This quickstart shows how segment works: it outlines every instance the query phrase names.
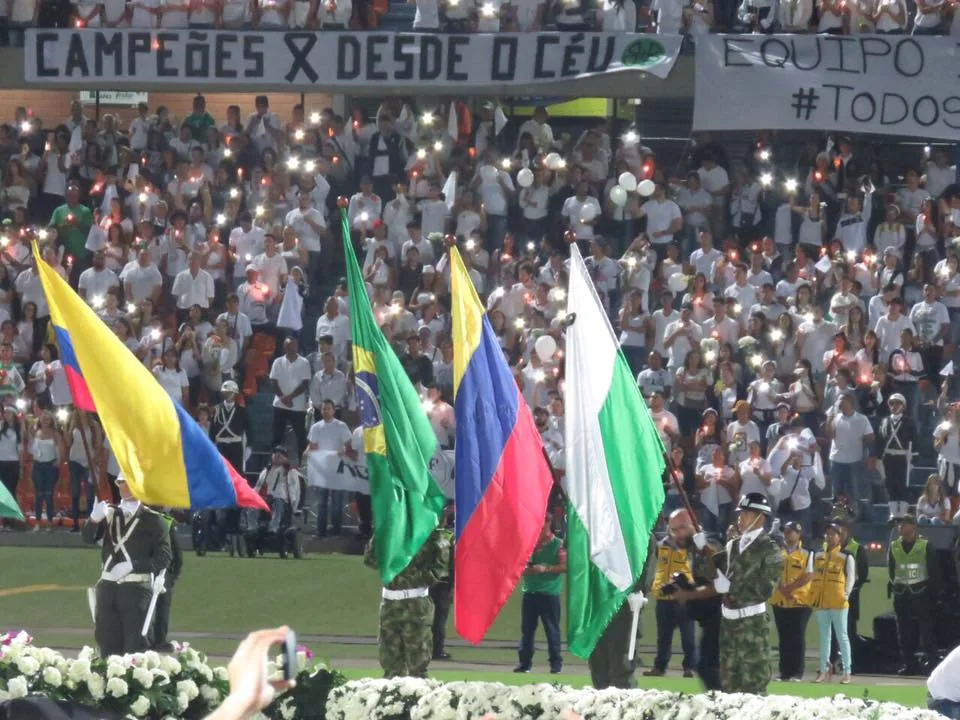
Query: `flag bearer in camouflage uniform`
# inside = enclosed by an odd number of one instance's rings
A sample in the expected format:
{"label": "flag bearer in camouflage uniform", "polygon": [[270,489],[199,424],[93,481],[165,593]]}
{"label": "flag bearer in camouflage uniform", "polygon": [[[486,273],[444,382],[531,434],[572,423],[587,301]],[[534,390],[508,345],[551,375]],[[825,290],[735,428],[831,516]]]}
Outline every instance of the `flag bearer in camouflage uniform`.
{"label": "flag bearer in camouflage uniform", "polygon": [[773,513],[765,496],[759,493],[746,493],[739,502],[738,528],[741,534],[739,539],[727,543],[727,573],[719,572],[713,586],[723,597],[720,643],[720,665],[722,689],[726,692],[745,692],[764,695],[771,676],[769,637],[769,621],[766,604],[782,575],[784,561],[780,549],[764,530],[764,521]]}
{"label": "flag bearer in camouflage uniform", "polygon": [[[448,572],[449,565],[450,543],[448,535],[438,528],[428,538],[406,568],[401,572],[383,589],[379,618],[379,659],[385,677],[425,677],[432,653],[432,626],[434,607],[429,595],[429,588]],[[368,568],[379,569],[373,537],[367,545],[364,560]]]}

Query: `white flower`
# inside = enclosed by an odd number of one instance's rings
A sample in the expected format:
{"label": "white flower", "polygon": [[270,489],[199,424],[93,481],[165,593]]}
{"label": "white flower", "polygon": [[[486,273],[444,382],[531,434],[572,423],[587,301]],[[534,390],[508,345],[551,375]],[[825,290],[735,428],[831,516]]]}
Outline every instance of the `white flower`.
{"label": "white flower", "polygon": [[161,658],[160,654],[155,651],[150,650],[144,653],[144,660],[147,667],[152,669],[160,666]]}
{"label": "white flower", "polygon": [[208,682],[212,681],[214,678],[214,671],[208,666],[210,665],[202,664],[196,668],[197,671],[204,680]]}
{"label": "white flower", "polygon": [[[66,672],[68,677],[75,682],[82,682],[90,676],[90,659],[82,657],[78,660],[74,660],[70,665],[70,669]],[[81,650],[81,656],[84,654]]]}
{"label": "white flower", "polygon": [[95,652],[93,648],[88,646],[84,646],[78,654],[77,659],[80,660],[84,660],[88,661],[92,660],[95,655]]}
{"label": "white flower", "polygon": [[296,708],[293,704],[292,699],[288,697],[281,702],[279,709],[282,720],[293,720],[296,714]]}
{"label": "white flower", "polygon": [[169,684],[170,680],[170,675],[166,671],[158,669],[152,671],[154,685],[161,686]]}
{"label": "white flower", "polygon": [[59,670],[55,667],[51,666],[47,666],[43,671],[42,675],[44,682],[52,687],[56,688],[62,686],[63,679]]}
{"label": "white flower", "polygon": [[32,657],[28,655],[23,655],[17,660],[16,665],[20,673],[26,676],[32,676],[38,673],[40,669],[40,663]]}
{"label": "white flower", "polygon": [[214,687],[209,685],[205,685],[200,688],[200,697],[209,704],[217,704],[220,700],[220,692]]}
{"label": "white flower", "polygon": [[28,694],[29,690],[28,684],[25,678],[21,677],[12,677],[7,684],[7,690],[11,699],[14,699],[24,697]]}
{"label": "white flower", "polygon": [[103,698],[105,694],[104,680],[101,675],[89,673],[88,674],[85,679],[88,689],[91,695],[95,700],[99,700]]}
{"label": "white flower", "polygon": [[193,680],[189,679],[177,682],[176,688],[178,694],[182,693],[186,695],[191,701],[199,695],[199,689]]}
{"label": "white flower", "polygon": [[181,712],[185,711],[189,705],[190,701],[186,694],[182,693],[177,693],[178,710]]}
{"label": "white flower", "polygon": [[221,666],[219,666],[214,669],[214,675],[217,680],[224,681],[229,681],[229,674],[226,668]]}
{"label": "white flower", "polygon": [[148,698],[142,695],[140,695],[130,706],[130,712],[134,714],[137,717],[142,717],[147,714],[150,708],[150,702]]}
{"label": "white flower", "polygon": [[138,667],[133,670],[132,675],[132,679],[142,685],[145,689],[149,689],[153,685],[154,677],[153,673],[144,667]]}
{"label": "white flower", "polygon": [[121,698],[126,696],[129,692],[127,683],[122,679],[115,677],[108,679],[106,686],[106,692],[114,698]]}
{"label": "white flower", "polygon": [[106,674],[107,679],[123,677],[126,673],[126,669],[122,663],[115,660],[112,656],[109,662],[108,662]]}
{"label": "white flower", "polygon": [[171,676],[180,674],[182,671],[181,663],[175,658],[171,656],[163,656],[160,662],[160,667]]}

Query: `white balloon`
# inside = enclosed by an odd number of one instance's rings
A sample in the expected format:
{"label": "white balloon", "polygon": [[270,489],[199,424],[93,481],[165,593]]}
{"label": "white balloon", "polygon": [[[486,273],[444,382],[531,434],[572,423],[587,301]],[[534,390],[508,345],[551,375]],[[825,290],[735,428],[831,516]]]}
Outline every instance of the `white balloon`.
{"label": "white balloon", "polygon": [[627,200],[627,191],[619,185],[611,187],[609,194],[610,200],[615,206],[620,207],[624,206]]}
{"label": "white balloon", "polygon": [[548,362],[552,359],[557,349],[557,344],[553,337],[549,335],[541,335],[536,341],[534,348],[541,361]]}
{"label": "white balloon", "polygon": [[671,275],[666,282],[669,290],[674,293],[678,293],[686,291],[689,283],[689,278],[679,272]]}
{"label": "white balloon", "polygon": [[580,221],[583,223],[589,223],[597,217],[597,207],[592,204],[587,204],[582,207],[580,213]]}
{"label": "white balloon", "polygon": [[641,196],[647,197],[652,195],[656,188],[655,182],[649,179],[645,179],[638,184],[637,191]]}
{"label": "white balloon", "polygon": [[534,173],[528,168],[522,168],[517,175],[517,183],[522,188],[530,187],[533,183],[534,179]]}
{"label": "white balloon", "polygon": [[490,165],[484,165],[479,168],[479,173],[482,179],[487,182],[494,182],[498,178],[499,172],[496,168]]}
{"label": "white balloon", "polygon": [[637,190],[637,178],[631,173],[625,170],[618,178],[618,182],[621,187],[628,192],[633,192]]}
{"label": "white balloon", "polygon": [[543,163],[546,168],[553,170],[558,169],[563,161],[561,157],[557,152],[552,152],[543,157]]}

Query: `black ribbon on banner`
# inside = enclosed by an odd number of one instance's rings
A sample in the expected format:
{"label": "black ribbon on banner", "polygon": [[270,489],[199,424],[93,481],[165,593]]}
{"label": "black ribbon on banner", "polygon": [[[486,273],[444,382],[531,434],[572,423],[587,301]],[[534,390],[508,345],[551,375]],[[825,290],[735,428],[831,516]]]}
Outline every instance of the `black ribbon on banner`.
{"label": "black ribbon on banner", "polygon": [[312,84],[319,80],[319,75],[308,61],[309,54],[317,43],[318,37],[316,33],[288,33],[284,35],[284,40],[292,56],[291,66],[284,79],[292,83],[302,70]]}

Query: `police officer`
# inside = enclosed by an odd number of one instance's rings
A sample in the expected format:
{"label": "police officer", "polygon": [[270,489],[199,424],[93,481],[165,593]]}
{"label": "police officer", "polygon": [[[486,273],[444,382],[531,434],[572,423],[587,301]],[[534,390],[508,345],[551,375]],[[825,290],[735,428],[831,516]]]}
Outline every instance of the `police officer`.
{"label": "police officer", "polygon": [[[898,672],[903,676],[928,672],[936,655],[936,643],[933,624],[933,602],[938,584],[939,570],[933,548],[924,537],[918,535],[915,517],[908,515],[902,519],[900,526],[900,536],[892,542],[888,556],[888,568],[897,623],[898,638],[904,663]],[[918,664],[917,657],[917,633],[918,629],[924,658]]]}
{"label": "police officer", "polygon": [[[449,567],[450,544],[445,534],[438,528],[428,538],[409,564],[383,588],[379,616],[379,659],[385,678],[398,677],[425,677],[432,653],[432,636],[433,604],[429,595],[429,588],[438,582]],[[372,569],[379,569],[374,536],[367,545],[364,557],[365,564]]]}
{"label": "police officer", "polygon": [[643,673],[644,676],[653,677],[663,676],[669,663],[674,630],[679,629],[683,654],[683,677],[693,677],[693,671],[696,665],[694,623],[687,613],[685,604],[677,601],[672,592],[664,592],[665,587],[672,590],[676,573],[680,573],[688,583],[692,582],[691,550],[694,527],[689,513],[684,509],[677,509],[668,517],[668,534],[657,546],[655,575],[651,591],[656,601],[657,651],[653,667]]}
{"label": "police officer", "polygon": [[779,646],[779,680],[800,680],[803,676],[805,657],[805,633],[811,614],[809,588],[803,581],[807,569],[809,553],[802,545],[803,528],[798,522],[788,522],[782,527],[784,542],[784,565],[782,577],[771,599]]}
{"label": "police officer", "polygon": [[765,531],[764,526],[772,511],[766,496],[760,493],[745,493],[738,504],[739,514],[737,521],[740,537],[727,543],[727,573],[718,571],[714,584],[715,590],[723,596],[720,641],[720,662],[721,684],[725,692],[746,692],[764,695],[771,676],[769,649],[769,621],[765,606],[782,576],[784,562],[780,549]]}
{"label": "police officer", "polygon": [[169,530],[159,514],[142,505],[132,494],[121,472],[116,481],[122,499],[118,505],[108,505],[104,500],[97,503],[82,530],[82,537],[89,543],[101,542],[102,573],[95,589],[95,637],[102,657],[144,651],[148,645],[143,629],[151,596],[162,591],[163,584],[160,575],[172,562]]}
{"label": "police officer", "polygon": [[907,514],[910,498],[907,485],[911,467],[912,449],[916,436],[916,429],[912,419],[905,414],[906,400],[902,394],[894,393],[888,399],[890,414],[881,421],[878,434],[881,450],[882,467],[888,498],[890,520],[896,520]]}
{"label": "police officer", "polygon": [[[226,380],[221,387],[222,402],[215,406],[209,429],[209,436],[225,459],[239,472],[243,474],[247,419],[245,407],[236,404],[236,398],[239,393],[239,386],[232,380]],[[231,555],[240,554],[240,534],[239,523],[241,511],[238,507],[215,511],[216,518]],[[205,520],[209,531],[211,523],[210,519],[212,515]]]}
{"label": "police officer", "polygon": [[165,591],[158,596],[156,607],[152,636],[152,648],[159,651],[171,651],[173,648],[167,637],[169,631],[173,589],[175,583],[182,571],[182,553],[176,533],[176,521],[170,514],[160,513],[161,518],[167,528],[171,550],[171,561],[164,578]]}

